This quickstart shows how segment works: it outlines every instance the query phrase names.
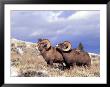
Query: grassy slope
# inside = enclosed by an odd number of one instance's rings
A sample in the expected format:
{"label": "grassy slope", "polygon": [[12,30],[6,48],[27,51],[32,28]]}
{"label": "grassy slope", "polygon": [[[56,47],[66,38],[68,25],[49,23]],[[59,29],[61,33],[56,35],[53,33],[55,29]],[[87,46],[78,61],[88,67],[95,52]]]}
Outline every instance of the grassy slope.
{"label": "grassy slope", "polygon": [[54,64],[54,66],[52,67],[49,66],[48,68],[47,65],[45,61],[41,55],[37,55],[39,54],[38,51],[37,52],[35,48],[28,48],[26,49],[25,50],[23,55],[22,55],[15,53],[17,52],[12,51],[11,54],[11,76],[14,76],[13,72],[14,73],[18,73],[17,76],[28,77],[28,76],[35,77],[33,76],[44,77],[57,77],[61,76],[66,77],[99,77],[100,75],[100,62],[99,58],[95,58],[94,60],[92,57],[92,64],[90,68],[87,67],[87,68],[75,66],[74,69],[72,66],[70,70],[66,70],[62,71],[62,70],[58,68],[58,64]]}

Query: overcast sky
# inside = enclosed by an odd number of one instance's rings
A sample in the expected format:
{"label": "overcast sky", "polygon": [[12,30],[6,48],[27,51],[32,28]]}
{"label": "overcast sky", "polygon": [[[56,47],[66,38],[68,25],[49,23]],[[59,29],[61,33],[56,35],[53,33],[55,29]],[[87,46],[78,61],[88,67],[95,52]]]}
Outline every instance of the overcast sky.
{"label": "overcast sky", "polygon": [[37,42],[38,38],[46,38],[50,40],[53,46],[55,46],[55,44],[62,42],[66,40],[68,40],[72,43],[72,47],[75,48],[78,46],[79,42],[82,42],[86,51],[98,53],[100,53],[100,11],[74,11],[70,10],[72,11],[11,11],[11,37],[13,37],[17,39],[33,42]]}

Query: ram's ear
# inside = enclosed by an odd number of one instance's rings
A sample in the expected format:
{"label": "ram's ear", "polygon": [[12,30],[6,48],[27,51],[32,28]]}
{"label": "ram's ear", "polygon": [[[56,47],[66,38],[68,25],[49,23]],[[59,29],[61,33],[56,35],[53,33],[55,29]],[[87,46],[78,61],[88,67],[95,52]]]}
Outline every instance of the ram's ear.
{"label": "ram's ear", "polygon": [[44,39],[39,38],[38,41],[39,42],[40,42]]}

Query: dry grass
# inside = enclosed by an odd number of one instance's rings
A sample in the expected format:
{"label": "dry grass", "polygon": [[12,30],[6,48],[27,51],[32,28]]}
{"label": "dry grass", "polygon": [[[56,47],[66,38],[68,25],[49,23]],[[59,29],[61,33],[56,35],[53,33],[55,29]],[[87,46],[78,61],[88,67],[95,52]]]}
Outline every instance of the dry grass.
{"label": "dry grass", "polygon": [[39,77],[60,77],[58,76],[65,77],[99,77],[100,75],[100,61],[99,59],[101,58],[98,58],[92,59],[92,63],[91,67],[82,67],[84,66],[80,67],[76,66],[73,68],[72,66],[69,70],[65,69],[67,70],[63,70],[59,69],[58,64],[54,64],[54,66],[53,67],[47,66],[46,62],[45,61],[41,55],[39,55],[38,51],[37,51],[33,48],[29,48],[25,49],[25,50],[23,55],[18,54],[15,52],[11,52],[11,76],[27,77],[36,77],[34,76]]}

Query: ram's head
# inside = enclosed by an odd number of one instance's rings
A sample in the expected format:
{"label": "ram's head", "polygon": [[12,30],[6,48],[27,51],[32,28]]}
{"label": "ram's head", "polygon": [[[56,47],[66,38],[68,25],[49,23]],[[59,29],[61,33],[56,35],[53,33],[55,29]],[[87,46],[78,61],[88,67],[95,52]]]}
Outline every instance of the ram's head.
{"label": "ram's head", "polygon": [[49,40],[47,39],[41,39],[39,40],[38,41],[38,50],[41,51],[48,50],[51,46],[51,44]]}
{"label": "ram's head", "polygon": [[65,41],[62,43],[60,43],[56,45],[57,48],[63,51],[70,51],[72,46],[70,42],[69,41]]}

